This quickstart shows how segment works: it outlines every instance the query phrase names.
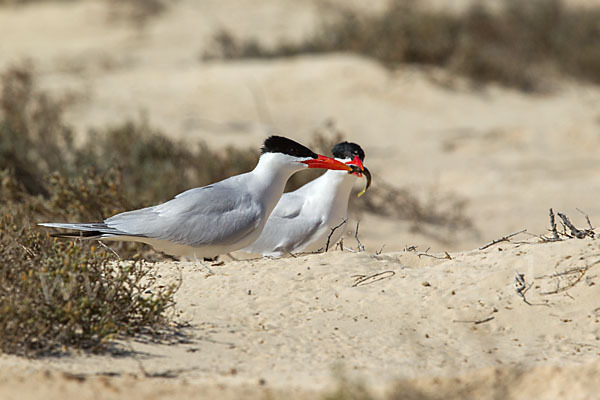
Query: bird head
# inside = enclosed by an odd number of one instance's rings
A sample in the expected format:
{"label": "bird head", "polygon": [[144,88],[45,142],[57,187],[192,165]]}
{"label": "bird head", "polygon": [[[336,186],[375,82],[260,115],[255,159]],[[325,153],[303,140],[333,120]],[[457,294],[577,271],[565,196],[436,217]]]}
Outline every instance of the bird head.
{"label": "bird head", "polygon": [[316,168],[347,171],[354,172],[353,167],[342,162],[329,157],[317,154],[308,148],[288,138],[280,136],[271,136],[265,140],[261,152],[262,154],[275,153],[286,163],[292,164],[297,167],[310,168]]}
{"label": "bird head", "polygon": [[366,190],[370,187],[372,179],[370,171],[363,165],[365,154],[361,146],[355,143],[345,141],[337,144],[332,149],[332,153],[334,157],[352,167],[350,174],[355,175],[360,178],[364,174],[367,179],[366,188],[358,194],[359,197],[366,192]]}

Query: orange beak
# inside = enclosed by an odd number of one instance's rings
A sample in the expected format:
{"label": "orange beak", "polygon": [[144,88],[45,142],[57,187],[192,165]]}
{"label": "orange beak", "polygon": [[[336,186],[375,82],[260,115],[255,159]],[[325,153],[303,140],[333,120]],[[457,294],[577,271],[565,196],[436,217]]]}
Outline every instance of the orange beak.
{"label": "orange beak", "polygon": [[355,170],[351,173],[354,174],[358,176],[358,177],[362,177],[362,173],[360,173],[366,169],[362,163],[362,162],[358,156],[355,156],[353,160],[349,162],[345,163],[348,165],[352,165],[357,166],[359,170],[358,171],[355,167],[353,170]]}
{"label": "orange beak", "polygon": [[319,154],[317,159],[312,159],[300,162],[307,164],[308,168],[318,168],[336,170],[353,171],[352,167],[345,164],[332,158],[320,155]]}

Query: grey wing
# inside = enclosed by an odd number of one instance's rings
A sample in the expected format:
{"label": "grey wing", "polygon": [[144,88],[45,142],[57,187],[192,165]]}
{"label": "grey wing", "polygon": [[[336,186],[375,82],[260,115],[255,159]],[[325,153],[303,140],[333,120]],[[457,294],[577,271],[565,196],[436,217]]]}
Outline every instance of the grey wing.
{"label": "grey wing", "polygon": [[272,212],[269,218],[269,220],[272,218],[279,218],[292,219],[298,217],[302,212],[305,202],[303,197],[295,194],[294,192],[283,194],[281,198]]}
{"label": "grey wing", "polygon": [[170,241],[176,243],[196,247],[207,245],[227,245],[236,243],[255,231],[262,219],[263,210],[246,192],[238,190],[234,187],[223,185],[212,185],[186,191],[168,202],[155,206],[119,214],[105,220],[105,224],[109,227],[125,234]]}
{"label": "grey wing", "polygon": [[313,216],[308,212],[303,212],[304,208],[307,207],[304,197],[293,192],[284,194],[270,216],[259,238],[253,243],[245,249],[245,251],[264,254],[272,254],[289,252],[293,252],[311,238],[317,230],[322,222],[320,218]]}

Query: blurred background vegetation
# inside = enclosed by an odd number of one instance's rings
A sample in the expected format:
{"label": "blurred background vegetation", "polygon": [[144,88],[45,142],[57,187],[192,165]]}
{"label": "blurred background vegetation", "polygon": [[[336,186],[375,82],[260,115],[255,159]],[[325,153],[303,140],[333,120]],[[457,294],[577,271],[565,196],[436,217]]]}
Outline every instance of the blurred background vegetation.
{"label": "blurred background vegetation", "polygon": [[403,64],[411,64],[439,66],[469,78],[475,83],[494,82],[528,91],[546,91],[550,81],[558,76],[566,76],[599,84],[600,77],[600,7],[581,9],[565,6],[561,0],[505,0],[500,8],[492,10],[476,2],[465,13],[455,14],[432,9],[415,0],[393,0],[383,13],[375,15],[364,15],[351,11],[341,11],[333,21],[324,22],[320,28],[300,42],[282,42],[270,48],[251,38],[237,38],[228,31],[217,32],[212,48],[203,54],[203,59],[277,58],[305,54],[336,52],[352,52],[372,58],[391,68]]}

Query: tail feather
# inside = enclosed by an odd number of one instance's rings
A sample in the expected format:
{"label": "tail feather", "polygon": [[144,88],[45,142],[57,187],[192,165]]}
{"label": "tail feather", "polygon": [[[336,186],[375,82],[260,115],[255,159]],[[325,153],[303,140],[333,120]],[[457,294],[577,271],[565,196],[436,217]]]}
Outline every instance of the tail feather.
{"label": "tail feather", "polygon": [[99,239],[103,237],[103,233],[99,231],[69,231],[71,232],[51,233],[50,234],[51,237],[66,238],[74,238],[95,239]]}
{"label": "tail feather", "polygon": [[89,239],[104,238],[112,236],[138,236],[110,227],[103,222],[97,223],[37,223],[41,226],[62,229],[70,229],[70,232],[60,232],[51,234],[52,237],[57,237],[72,238],[76,237]]}

